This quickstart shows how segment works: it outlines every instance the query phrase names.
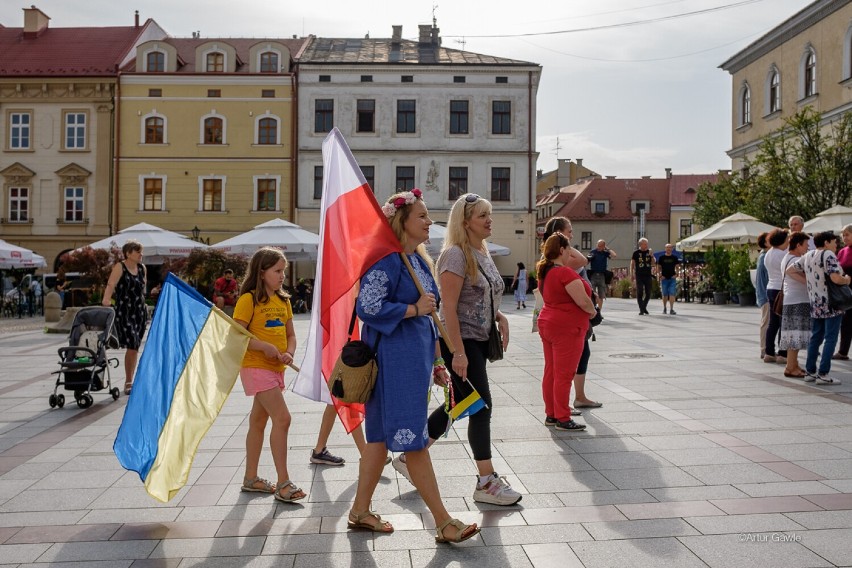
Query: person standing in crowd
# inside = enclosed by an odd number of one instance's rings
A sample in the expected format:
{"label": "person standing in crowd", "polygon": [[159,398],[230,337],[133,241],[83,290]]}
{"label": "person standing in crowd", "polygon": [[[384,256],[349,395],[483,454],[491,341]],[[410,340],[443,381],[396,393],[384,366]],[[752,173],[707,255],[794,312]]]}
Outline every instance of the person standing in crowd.
{"label": "person standing in crowd", "polygon": [[663,307],[663,314],[667,314],[667,301],[668,303],[668,312],[672,315],[677,315],[674,307],[677,291],[676,270],[680,260],[677,256],[673,254],[673,245],[668,242],[665,246],[665,252],[657,262]]}
{"label": "person standing in crowd", "polygon": [[[296,340],[289,297],[283,288],[287,263],[285,256],[279,249],[264,246],[253,255],[234,310],[234,320],[255,336],[249,343],[240,372],[240,376],[246,395],[254,398],[249,420],[249,428],[246,438],[246,455],[244,479],[241,489],[246,492],[273,493],[276,500],[289,503],[304,499],[307,495],[290,480],[287,463],[288,434],[291,421],[291,416],[283,396],[285,366],[291,364],[296,347]],[[259,461],[267,423],[271,418],[272,424],[269,441],[277,476],[275,486],[258,476]]]}
{"label": "person standing in crowd", "polygon": [[764,262],[765,255],[767,250],[767,244],[768,232],[763,232],[758,236],[757,243],[760,250],[756,263],[756,271],[755,286],[757,305],[761,310],[761,321],[759,330],[760,352],[760,358],[762,361],[765,356],[766,332],[769,320],[769,313],[772,307],[768,302],[767,294],[768,274]]}
{"label": "person standing in crowd", "polygon": [[[836,285],[849,285],[852,280],[848,275],[843,274],[835,254],[837,246],[837,236],[829,231],[814,235],[815,250],[808,252],[792,265],[805,274],[809,296],[812,322],[812,332],[808,347],[804,381],[830,385],[839,385],[841,381],[829,375],[832,359],[844,311],[832,309],[829,305],[826,278],[830,278]],[[817,368],[817,357],[821,360]],[[819,351],[822,345],[821,358]]]}
{"label": "person standing in crowd", "polygon": [[123,261],[113,265],[102,299],[102,305],[108,308],[115,299],[115,329],[120,347],[126,348],[124,394],[130,396],[138,357],[138,353],[146,328],[148,311],[145,303],[146,281],[146,269],[142,263],[143,247],[138,241],[128,240],[122,247]]}
{"label": "person standing in crowd", "polygon": [[775,229],[769,233],[767,241],[771,248],[766,253],[764,257],[764,265],[768,273],[767,290],[767,299],[769,306],[769,321],[766,332],[764,361],[768,363],[786,363],[786,351],[782,350],[776,352],[776,339],[782,323],[782,317],[776,313],[773,308],[775,300],[782,288],[782,275],[781,264],[786,253],[789,234],[786,229]]}
{"label": "person standing in crowd", "polygon": [[517,303],[517,309],[525,308],[525,302],[528,285],[527,271],[523,262],[518,262],[516,272],[512,282],[512,288],[514,292],[514,298]]}
{"label": "person standing in crowd", "polygon": [[539,317],[539,332],[543,344],[545,363],[542,390],[545,407],[545,424],[560,430],[583,430],[586,426],[573,421],[569,402],[572,379],[576,372],[583,353],[585,340],[589,325],[589,319],[598,313],[591,299],[591,286],[567,265],[571,255],[571,243],[563,233],[554,233],[544,242],[543,253],[544,258],[537,266],[538,278],[545,303]]}
{"label": "person standing in crowd", "polygon": [[431,383],[445,384],[450,380],[440,354],[436,327],[429,316],[438,306],[438,287],[432,275],[434,268],[423,243],[428,239],[431,220],[419,189],[393,194],[382,208],[423,290],[422,295],[399,254],[387,255],[369,268],[362,278],[356,305],[357,313],[363,322],[362,340],[371,346],[376,346],[379,373],[372,394],[365,406],[366,437],[367,443],[361,457],[356,494],[348,519],[348,528],[362,528],[381,533],[393,532],[394,528],[369,508],[373,493],[379,481],[388,450],[405,453],[408,478],[417,489],[435,519],[436,527],[436,542],[462,542],[477,534],[480,529],[474,524],[467,525],[449,515],[441,499],[439,488],[428,450],[430,441],[427,432],[428,396]]}
{"label": "person standing in crowd", "polygon": [[606,295],[607,287],[606,276],[608,269],[608,263],[609,259],[616,259],[617,255],[614,250],[607,248],[605,240],[597,240],[596,248],[590,252],[588,256],[589,264],[588,271],[592,288],[597,297],[597,307],[601,311]]}
{"label": "person standing in crowd", "polygon": [[[793,215],[788,220],[788,227],[789,233],[798,232],[804,232],[804,218],[798,215]],[[809,235],[808,246],[808,250],[814,250],[815,248],[814,238]]]}
{"label": "person standing in crowd", "polygon": [[214,282],[212,299],[218,308],[222,309],[226,306],[235,306],[237,299],[238,284],[234,277],[234,273],[232,269],[225,269],[222,276]]}
{"label": "person standing in crowd", "polygon": [[[848,310],[844,313],[841,325],[839,346],[837,351],[832,358],[836,360],[849,360],[849,350],[852,343],[852,310]],[[838,250],[837,257],[841,268],[846,275],[852,275],[852,224],[846,226],[842,229],[841,236],[844,246]]]}
{"label": "person standing in crowd", "polygon": [[648,315],[647,306],[650,300],[652,285],[652,274],[655,263],[655,259],[652,250],[648,248],[648,239],[643,237],[638,240],[638,249],[634,251],[631,259],[632,271],[632,276],[636,286],[637,302],[640,310],[639,315]]}
{"label": "person standing in crowd", "polygon": [[805,275],[792,265],[808,251],[808,244],[809,236],[802,232],[795,232],[790,236],[787,254],[783,258],[781,266],[782,274],[783,306],[783,312],[780,331],[780,347],[787,352],[784,376],[792,378],[803,378],[807,375],[798,364],[798,351],[808,347],[811,334],[811,311]]}

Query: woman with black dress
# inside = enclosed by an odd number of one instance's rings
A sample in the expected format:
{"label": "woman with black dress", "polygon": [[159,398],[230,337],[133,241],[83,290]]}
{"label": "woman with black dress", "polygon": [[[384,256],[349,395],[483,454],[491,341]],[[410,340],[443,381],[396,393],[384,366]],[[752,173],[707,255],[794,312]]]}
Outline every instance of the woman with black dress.
{"label": "woman with black dress", "polygon": [[126,375],[124,393],[129,396],[138,357],[138,351],[147,325],[147,308],[145,302],[146,278],[145,266],[141,262],[143,253],[141,243],[129,239],[121,249],[125,260],[114,265],[104,292],[102,305],[109,307],[114,297],[116,314],[115,327],[120,347],[126,348],[125,361],[125,371]]}

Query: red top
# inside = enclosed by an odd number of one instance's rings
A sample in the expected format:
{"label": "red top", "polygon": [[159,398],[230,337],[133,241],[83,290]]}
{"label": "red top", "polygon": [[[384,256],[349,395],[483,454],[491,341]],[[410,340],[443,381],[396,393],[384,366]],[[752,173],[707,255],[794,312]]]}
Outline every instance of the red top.
{"label": "red top", "polygon": [[566,320],[578,323],[583,327],[588,327],[589,315],[575,303],[564,287],[578,279],[583,283],[586,294],[591,298],[591,289],[588,283],[574,270],[568,267],[560,266],[555,266],[547,272],[541,291],[545,303],[540,313],[539,320],[558,319],[562,321]]}
{"label": "red top", "polygon": [[837,257],[840,265],[846,274],[852,273],[852,247],[846,246],[838,249],[837,253]]}

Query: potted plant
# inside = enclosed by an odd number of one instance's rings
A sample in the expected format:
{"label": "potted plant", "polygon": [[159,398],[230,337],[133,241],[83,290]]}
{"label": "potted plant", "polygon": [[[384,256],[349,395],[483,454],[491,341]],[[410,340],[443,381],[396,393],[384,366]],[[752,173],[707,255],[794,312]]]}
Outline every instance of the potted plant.
{"label": "potted plant", "polygon": [[616,282],[614,286],[615,292],[615,297],[620,297],[625,299],[629,299],[631,295],[632,283],[630,279],[625,277],[620,279]]}
{"label": "potted plant", "polygon": [[756,302],[755,290],[751,280],[750,270],[752,265],[748,249],[746,248],[731,250],[730,256],[729,271],[730,276],[731,288],[737,293],[740,306],[754,306]]}
{"label": "potted plant", "polygon": [[723,248],[715,248],[705,253],[705,272],[710,283],[710,286],[714,293],[714,305],[726,304],[729,298],[729,292],[731,284],[730,277],[730,254],[728,250]]}

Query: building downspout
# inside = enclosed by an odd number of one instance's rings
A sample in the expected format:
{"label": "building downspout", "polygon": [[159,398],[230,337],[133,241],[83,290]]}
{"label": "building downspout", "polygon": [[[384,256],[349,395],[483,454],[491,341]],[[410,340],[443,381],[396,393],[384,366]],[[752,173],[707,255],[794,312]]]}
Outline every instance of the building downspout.
{"label": "building downspout", "polygon": [[294,67],[294,72],[292,76],[293,86],[292,90],[293,94],[291,106],[291,112],[292,118],[291,125],[291,158],[290,203],[290,220],[296,224],[295,211],[297,203],[298,179],[298,137],[297,139],[298,125],[298,63]]}
{"label": "building downspout", "polygon": [[120,133],[121,129],[120,112],[120,93],[121,89],[120,84],[122,74],[119,70],[116,77],[116,88],[114,106],[114,130],[115,132],[113,146],[114,163],[113,172],[113,180],[112,187],[110,191],[110,235],[114,234],[118,231],[119,223],[119,180],[120,158]]}
{"label": "building downspout", "polygon": [[[532,131],[533,127],[532,120],[532,108],[533,104],[532,97],[532,73],[530,70],[528,73],[528,147],[527,151],[528,153],[528,213],[533,213],[534,188],[532,178],[535,164],[533,164],[532,139]],[[536,229],[533,226],[533,231]]]}

